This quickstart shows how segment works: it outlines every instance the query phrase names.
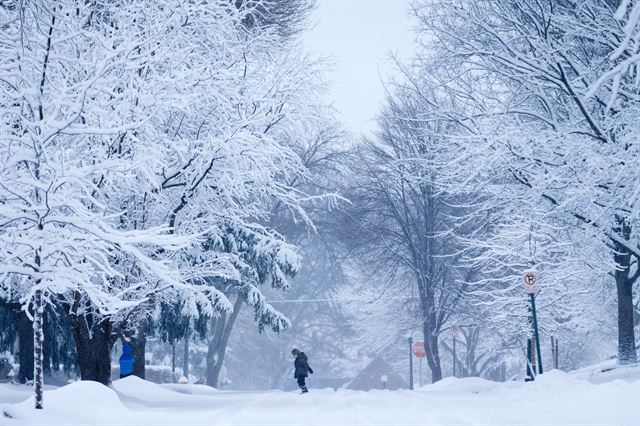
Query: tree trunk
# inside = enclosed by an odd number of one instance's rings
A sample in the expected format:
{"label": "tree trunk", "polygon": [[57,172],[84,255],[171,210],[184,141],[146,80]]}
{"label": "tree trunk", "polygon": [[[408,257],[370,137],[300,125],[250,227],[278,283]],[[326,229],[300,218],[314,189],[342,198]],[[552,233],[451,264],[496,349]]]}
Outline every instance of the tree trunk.
{"label": "tree trunk", "polygon": [[91,337],[86,333],[74,333],[78,358],[81,380],[90,380],[99,382],[108,386],[111,382],[111,364],[110,360],[111,340],[111,325],[108,320],[104,320],[100,324],[93,328]]}
{"label": "tree trunk", "polygon": [[242,296],[238,295],[231,314],[222,314],[219,318],[212,320],[211,329],[213,333],[209,340],[207,356],[207,385],[217,388],[219,387],[219,377],[222,368],[230,334],[239,312],[242,306],[243,300]]}
{"label": "tree trunk", "polygon": [[432,319],[430,315],[424,322],[423,325],[423,330],[427,362],[431,371],[432,377],[432,383],[442,380],[442,371],[439,353],[438,338],[435,334],[435,314]]}
{"label": "tree trunk", "polygon": [[220,323],[225,323],[224,318],[219,318],[212,321],[212,326],[213,334],[209,341],[207,355],[207,367],[206,380],[208,385],[215,388],[219,388],[219,379],[225,352],[222,348],[220,341],[221,342],[222,335]]}
{"label": "tree trunk", "polygon": [[134,366],[133,375],[145,380],[146,366],[146,336],[147,320],[143,319],[137,327],[134,335],[128,336],[128,342],[132,348],[132,354],[134,358]]}
{"label": "tree trunk", "polygon": [[134,365],[133,375],[145,380],[145,376],[146,370],[145,368],[146,364],[146,335],[143,333],[142,335],[138,335],[136,338],[131,340],[132,348],[132,354],[135,360]]}
{"label": "tree trunk", "polygon": [[189,347],[190,321],[186,332],[184,338],[183,364],[183,375],[188,381],[189,377],[189,354],[190,350]]}
{"label": "tree trunk", "polygon": [[110,320],[104,318],[96,319],[96,315],[92,313],[81,315],[75,315],[76,309],[69,313],[70,324],[76,345],[76,349],[81,378],[81,380],[90,380],[99,382],[108,386],[111,382],[111,371],[110,352],[115,340],[112,330],[112,324]]}
{"label": "tree trunk", "polygon": [[618,303],[618,357],[620,364],[632,364],[637,362],[637,356],[635,344],[633,309],[633,290],[632,292],[633,283],[626,277],[618,277],[622,275],[619,271],[616,271],[616,280]]}
{"label": "tree trunk", "polygon": [[43,319],[44,311],[42,291],[39,289],[35,291],[34,303],[33,328],[34,356],[34,391],[35,409],[43,409],[43,383],[44,379],[43,364],[43,345],[44,341],[43,328]]}
{"label": "tree trunk", "polygon": [[[620,364],[631,364],[637,362],[637,357],[635,343],[633,309],[634,311],[633,298],[633,285],[637,277],[630,277],[631,267],[631,254],[628,249],[620,244],[616,244],[614,255],[614,259],[616,264],[615,277],[617,291],[618,323],[618,359]],[[627,224],[625,220],[621,217],[617,218],[619,226],[615,230],[618,235],[628,241],[631,233],[631,226]]]}
{"label": "tree trunk", "polygon": [[34,354],[34,345],[33,326],[32,322],[24,311],[19,309],[13,311],[18,336],[19,356],[19,370],[16,378],[19,383],[24,383],[33,380]]}
{"label": "tree trunk", "polygon": [[442,380],[442,372],[439,351],[437,332],[437,318],[435,310],[435,296],[433,291],[432,284],[429,279],[417,273],[417,281],[419,286],[420,296],[420,302],[423,318],[423,327],[424,343],[427,361],[432,375],[432,383]]}
{"label": "tree trunk", "polygon": [[[54,351],[54,343],[50,340],[43,345],[43,372],[45,376],[51,376],[52,372]],[[42,315],[43,331],[43,335],[47,341],[49,339],[54,336],[51,330],[50,317],[45,309]]]}

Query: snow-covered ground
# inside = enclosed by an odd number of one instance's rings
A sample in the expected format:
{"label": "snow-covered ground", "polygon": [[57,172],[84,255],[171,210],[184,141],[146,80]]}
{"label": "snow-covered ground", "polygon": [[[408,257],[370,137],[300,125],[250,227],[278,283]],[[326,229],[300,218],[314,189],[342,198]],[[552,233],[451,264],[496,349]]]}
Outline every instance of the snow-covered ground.
{"label": "snow-covered ground", "polygon": [[376,391],[366,392],[313,389],[306,395],[278,391],[264,392],[225,392],[198,385],[158,385],[132,377],[114,382],[110,389],[94,382],[78,382],[45,392],[45,410],[34,411],[29,387],[6,384],[0,385],[0,424],[4,426],[34,424],[131,425],[399,425],[640,425],[640,367],[628,368],[622,378],[615,377],[604,379],[601,365],[571,374],[554,371],[545,374],[532,383],[513,382],[497,383],[477,378],[465,379],[447,379],[415,391]]}

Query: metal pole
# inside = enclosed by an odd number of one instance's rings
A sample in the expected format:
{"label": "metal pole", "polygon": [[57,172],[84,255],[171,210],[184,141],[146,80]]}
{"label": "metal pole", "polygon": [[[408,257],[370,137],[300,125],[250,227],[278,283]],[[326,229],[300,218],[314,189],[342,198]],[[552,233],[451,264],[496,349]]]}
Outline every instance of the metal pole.
{"label": "metal pole", "polygon": [[525,381],[531,381],[535,380],[535,370],[533,367],[533,345],[532,338],[527,338],[526,362],[526,377]]}
{"label": "metal pole", "polygon": [[456,338],[454,335],[453,340],[453,377],[456,377],[456,366],[457,362],[456,345]]}
{"label": "metal pole", "polygon": [[533,293],[531,293],[530,296],[532,311],[533,324],[535,337],[536,348],[538,369],[538,373],[541,374],[543,373],[542,359],[540,347],[540,342],[538,328],[536,311],[535,302],[535,297]]}
{"label": "metal pole", "polygon": [[176,354],[175,339],[173,339],[172,342],[172,370],[173,382],[176,383],[177,381],[175,369],[176,361]]}
{"label": "metal pole", "polygon": [[414,389],[413,366],[413,356],[412,352],[413,342],[413,338],[409,336],[408,340],[409,346],[409,389],[412,390]]}
{"label": "metal pole", "polygon": [[422,358],[419,358],[419,385],[421,388],[423,384],[422,383]]}
{"label": "metal pole", "polygon": [[553,368],[558,369],[559,367],[559,362],[558,343],[558,339],[552,336],[551,339],[552,358]]}

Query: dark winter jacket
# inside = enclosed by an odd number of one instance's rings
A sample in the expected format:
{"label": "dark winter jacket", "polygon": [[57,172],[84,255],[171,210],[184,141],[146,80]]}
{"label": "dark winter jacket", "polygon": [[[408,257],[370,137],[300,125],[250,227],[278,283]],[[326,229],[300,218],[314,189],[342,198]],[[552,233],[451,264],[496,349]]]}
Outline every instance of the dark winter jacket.
{"label": "dark winter jacket", "polygon": [[313,370],[311,368],[308,363],[308,359],[305,353],[301,352],[296,358],[294,362],[295,371],[294,374],[294,378],[306,377],[310,374],[313,374]]}

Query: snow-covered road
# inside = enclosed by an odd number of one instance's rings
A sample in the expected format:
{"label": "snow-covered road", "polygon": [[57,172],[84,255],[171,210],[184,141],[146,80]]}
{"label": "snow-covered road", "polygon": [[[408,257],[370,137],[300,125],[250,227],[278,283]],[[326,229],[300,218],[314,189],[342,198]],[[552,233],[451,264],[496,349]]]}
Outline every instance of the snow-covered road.
{"label": "snow-covered road", "polygon": [[365,392],[322,390],[314,389],[306,395],[276,391],[268,392],[221,392],[205,386],[189,385],[158,385],[132,377],[114,382],[111,389],[93,382],[79,382],[45,392],[45,411],[35,411],[27,388],[8,384],[0,385],[0,407],[3,413],[0,422],[3,426],[32,424],[137,425],[400,425],[640,425],[640,381],[634,378],[626,381],[617,380],[596,384],[559,371],[552,371],[540,377],[533,383],[512,382],[496,383],[478,379],[448,379],[415,391],[377,391]]}

